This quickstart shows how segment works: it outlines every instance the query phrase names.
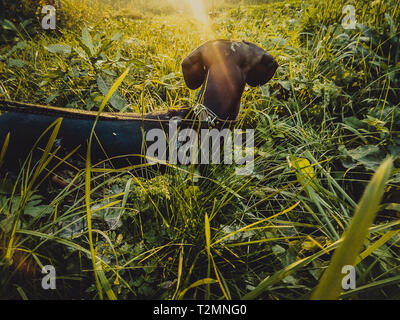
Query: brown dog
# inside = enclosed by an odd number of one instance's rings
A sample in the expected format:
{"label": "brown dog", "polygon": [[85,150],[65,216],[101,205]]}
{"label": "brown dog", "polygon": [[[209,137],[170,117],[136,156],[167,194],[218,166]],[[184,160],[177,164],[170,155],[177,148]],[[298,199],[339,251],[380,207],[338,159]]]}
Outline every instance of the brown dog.
{"label": "brown dog", "polygon": [[273,76],[278,66],[274,58],[263,49],[254,44],[244,41],[213,40],[205,43],[192,52],[189,56],[185,58],[182,64],[182,71],[187,86],[191,89],[196,89],[203,85],[199,95],[201,101],[204,106],[221,119],[236,120],[240,110],[240,100],[246,83],[252,86],[257,86],[262,85],[269,81]]}

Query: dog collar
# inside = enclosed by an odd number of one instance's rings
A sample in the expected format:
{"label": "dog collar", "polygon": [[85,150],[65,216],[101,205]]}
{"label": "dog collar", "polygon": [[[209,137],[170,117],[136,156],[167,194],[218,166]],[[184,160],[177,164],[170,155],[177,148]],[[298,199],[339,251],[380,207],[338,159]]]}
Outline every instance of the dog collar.
{"label": "dog collar", "polygon": [[198,120],[205,120],[212,125],[215,125],[215,121],[218,119],[218,115],[211,110],[206,106],[205,105],[198,103],[200,104],[196,104],[193,108],[194,115],[200,119]]}

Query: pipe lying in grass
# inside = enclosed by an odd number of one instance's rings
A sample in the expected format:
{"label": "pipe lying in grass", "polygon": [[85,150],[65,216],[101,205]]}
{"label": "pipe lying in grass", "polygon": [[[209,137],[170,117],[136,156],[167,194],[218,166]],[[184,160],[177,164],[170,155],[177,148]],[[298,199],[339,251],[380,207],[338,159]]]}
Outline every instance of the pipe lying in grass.
{"label": "pipe lying in grass", "polygon": [[[63,118],[54,147],[61,147],[56,156],[62,157],[79,147],[74,156],[69,160],[70,164],[76,167],[84,168],[88,143],[97,116],[96,112],[79,111],[60,108],[6,101],[0,101],[0,111],[5,112],[0,117],[0,141],[7,141],[7,149],[2,152],[3,170],[18,172],[20,168],[20,162],[24,161],[37,143],[34,154],[39,158],[48,139],[48,135],[44,136],[38,144],[38,140],[46,129],[59,118]],[[143,115],[131,113],[126,114],[110,113],[103,113],[98,118],[91,147],[92,164],[107,161],[107,166],[120,168],[143,162],[143,158],[146,153],[146,133],[153,129],[160,129],[168,132],[170,121],[175,117],[180,117],[179,128],[209,128],[209,122],[184,118],[190,113],[190,108],[183,108],[178,110],[171,110]],[[233,126],[237,121],[217,120],[214,126]]]}

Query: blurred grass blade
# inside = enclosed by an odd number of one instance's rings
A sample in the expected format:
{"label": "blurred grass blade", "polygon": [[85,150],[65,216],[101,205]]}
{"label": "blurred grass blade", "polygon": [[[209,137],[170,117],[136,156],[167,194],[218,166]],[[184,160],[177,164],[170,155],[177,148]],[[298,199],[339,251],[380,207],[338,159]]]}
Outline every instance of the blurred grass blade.
{"label": "blurred grass blade", "polygon": [[340,298],[348,298],[352,296],[366,291],[380,288],[400,283],[400,275],[396,275],[398,276],[391,277],[383,280],[375,281],[374,282],[346,292],[341,295]]}
{"label": "blurred grass blade", "polygon": [[358,256],[356,261],[355,264],[356,265],[372,253],[377,249],[383,245],[391,239],[398,233],[400,232],[400,230],[391,230],[393,231],[389,231],[383,235],[380,239],[375,242],[364,251]]}
{"label": "blurred grass blade", "polygon": [[56,153],[51,154],[51,151],[53,147],[62,123],[63,119],[64,118],[59,118],[53,122],[50,127],[46,131],[50,129],[50,128],[54,126],[54,128],[49,139],[42,156],[41,157],[38,164],[37,169],[36,169],[30,182],[28,187],[29,191],[33,186],[36,181],[36,180],[49,163],[54,157]]}
{"label": "blurred grass blade", "polygon": [[[211,236],[210,221],[207,213],[206,212],[205,219],[205,230],[206,244],[206,248],[208,259],[208,267],[207,276],[209,279],[210,275],[210,262],[212,263],[213,267],[216,277],[224,296],[228,301],[230,298],[224,285],[219,274],[219,271],[217,267],[213,257],[211,253]],[[208,283],[206,293],[206,300],[210,299],[210,286]]]}
{"label": "blurred grass blade", "polygon": [[266,278],[254,289],[241,298],[243,300],[254,300],[264,292],[266,291],[275,284],[279,282],[292,273],[297,270],[304,267],[311,262],[321,256],[333,250],[338,247],[342,240],[339,240],[310,256],[297,261],[291,264],[276,272],[271,276]]}
{"label": "blurred grass blade", "polygon": [[[210,223],[209,218],[207,212],[205,215],[205,232],[206,244],[206,248],[208,260],[208,262],[207,277],[210,278],[210,274],[211,258],[210,246],[211,238]],[[206,290],[206,299],[207,301],[210,297],[210,287],[211,286],[207,285]]]}
{"label": "blurred grass blade", "polygon": [[384,193],[385,187],[393,166],[393,162],[392,158],[388,158],[382,163],[373,176],[356,208],[354,216],[351,221],[349,226],[342,237],[343,241],[341,245],[335,252],[330,263],[328,268],[324,273],[316,289],[311,298],[314,299],[327,300],[336,299],[340,296],[341,290],[341,283],[343,276],[341,272],[343,266],[348,265],[354,266],[356,262],[357,258],[368,235],[368,229],[372,224],[377,212]]}
{"label": "blurred grass blade", "polygon": [[110,300],[117,300],[117,298],[114,293],[101,265],[101,262],[99,261],[98,260],[96,272],[98,275],[101,283],[106,293],[106,294]]}
{"label": "blurred grass blade", "polygon": [[216,277],[222,292],[224,296],[227,300],[231,300],[230,296],[228,293],[228,291],[223,282],[226,282],[221,279],[222,276],[219,273],[219,271],[214,260],[213,256],[211,254],[211,259],[213,266]]}
{"label": "blurred grass blade", "polygon": [[184,249],[182,245],[181,247],[179,258],[178,271],[178,274],[176,288],[175,292],[172,299],[174,299],[176,296],[178,292],[180,286],[182,275],[183,261],[183,257]]}
{"label": "blurred grass blade", "polygon": [[3,160],[5,156],[5,154],[7,150],[10,138],[10,133],[8,133],[2,147],[2,149],[0,153],[0,169],[3,163]]}
{"label": "blurred grass blade", "polygon": [[251,228],[255,226],[270,220],[274,219],[279,216],[287,213],[291,211],[298,206],[300,202],[296,203],[290,207],[276,214],[261,220],[248,225],[232,232],[224,236],[216,241],[212,244],[213,246],[221,242],[226,239],[230,238],[238,233],[246,231]]}
{"label": "blurred grass blade", "polygon": [[185,289],[178,295],[177,299],[182,299],[189,290],[196,287],[207,284],[208,285],[213,284],[218,282],[214,279],[210,278],[206,278],[197,281]]}
{"label": "blurred grass blade", "polygon": [[16,289],[19,294],[23,300],[29,300],[26,294],[23,289],[22,289],[19,285]]}

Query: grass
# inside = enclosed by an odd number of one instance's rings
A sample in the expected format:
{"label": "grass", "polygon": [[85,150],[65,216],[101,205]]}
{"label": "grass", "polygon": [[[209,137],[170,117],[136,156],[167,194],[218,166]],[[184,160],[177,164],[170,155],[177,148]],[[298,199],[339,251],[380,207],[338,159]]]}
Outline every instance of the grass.
{"label": "grass", "polygon": [[[56,173],[69,183],[58,189],[37,177],[41,174],[49,175],[55,171],[44,166],[53,153],[48,150],[36,172],[28,159],[18,177],[0,176],[0,297],[4,299],[102,299],[294,299],[325,298],[341,275],[337,273],[338,260],[351,258],[357,272],[357,287],[347,291],[335,290],[335,299],[399,299],[399,253],[400,113],[398,109],[399,93],[399,5],[394,1],[356,1],[358,28],[346,31],[340,26],[342,1],[333,1],[331,5],[315,1],[237,1],[209,2],[211,24],[207,29],[198,22],[188,7],[177,7],[175,2],[131,1],[128,7],[114,1],[118,7],[73,12],[73,0],[64,1],[58,28],[54,33],[35,28],[35,22],[1,19],[0,74],[0,98],[92,110],[145,112],[195,103],[196,94],[185,87],[180,68],[182,59],[205,40],[216,38],[244,39],[259,44],[278,59],[279,68],[272,81],[260,88],[246,87],[242,100],[241,121],[255,129],[256,156],[254,174],[243,177],[235,176],[235,166],[210,165],[199,180],[193,167],[168,166],[163,176],[148,167],[140,176],[129,170],[111,171],[91,168],[90,158],[86,170],[73,169]],[[57,290],[50,292],[41,289],[41,267],[50,264],[57,269]],[[371,196],[363,197],[376,182],[373,174],[387,157],[393,157],[393,167],[387,169],[384,181]],[[368,209],[375,208],[368,219],[363,209],[366,200]],[[0,164],[8,142],[1,141]],[[356,235],[358,245],[345,243]],[[346,245],[355,252],[342,253]]]}
{"label": "grass", "polygon": [[[336,299],[339,297],[341,290],[342,277],[341,273],[343,266],[354,266],[360,252],[367,237],[369,228],[375,218],[376,213],[378,212],[388,178],[392,170],[392,159],[387,159],[379,168],[368,185],[362,198],[356,209],[354,216],[347,230],[343,235],[343,242],[340,247],[336,250],[334,255],[328,268],[321,279],[319,284],[312,296],[313,299]],[[391,238],[394,234],[392,231],[387,238]],[[372,252],[375,250],[369,250]]]}

